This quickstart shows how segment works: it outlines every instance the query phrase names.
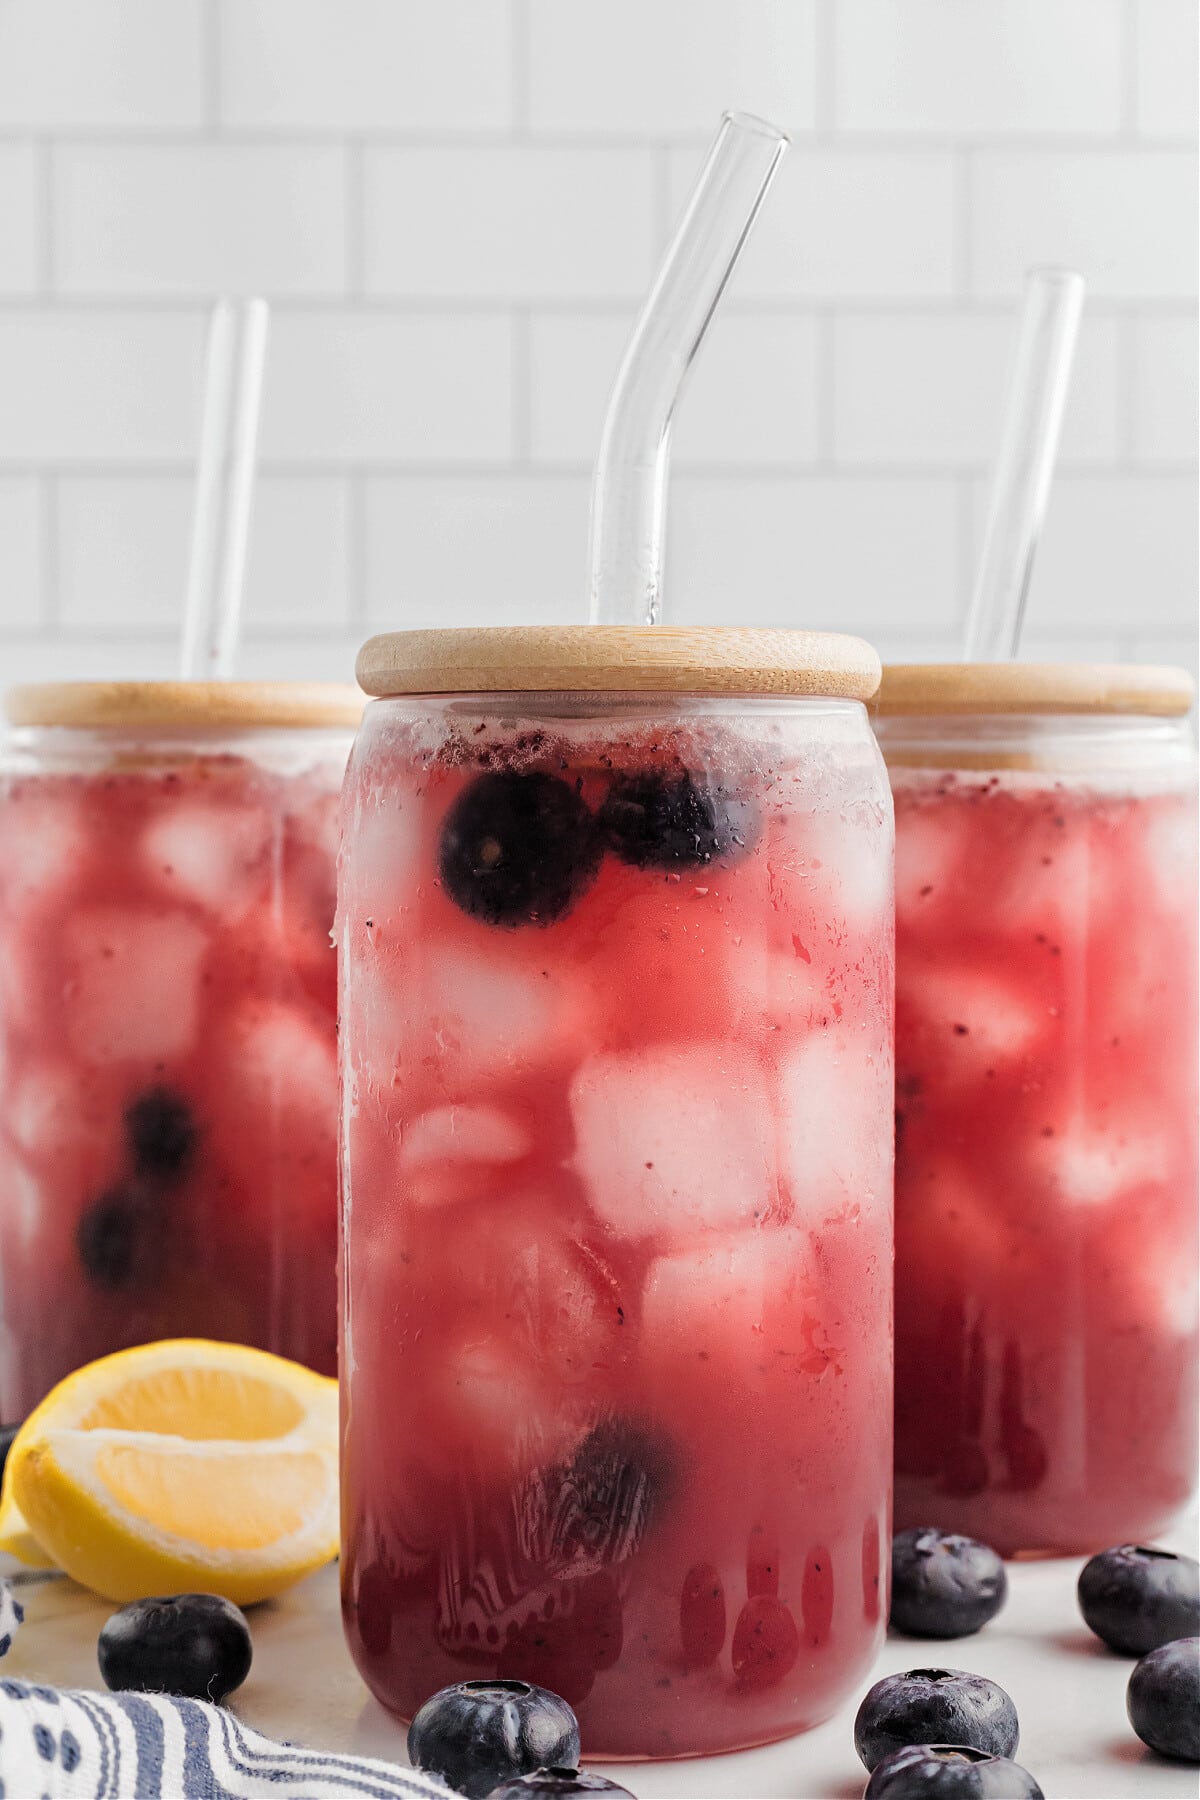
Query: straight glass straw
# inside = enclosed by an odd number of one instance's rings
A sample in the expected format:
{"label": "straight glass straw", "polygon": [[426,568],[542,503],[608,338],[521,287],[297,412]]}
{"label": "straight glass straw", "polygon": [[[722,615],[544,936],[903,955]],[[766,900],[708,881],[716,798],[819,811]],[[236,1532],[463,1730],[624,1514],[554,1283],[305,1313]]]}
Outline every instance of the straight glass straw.
{"label": "straight glass straw", "polygon": [[593,481],[589,559],[589,598],[591,623],[656,624],[661,618],[661,588],[671,424],[687,376],[789,140],[783,131],[747,114],[725,114],[627,345],[606,414]]}
{"label": "straight glass straw", "polygon": [[981,560],[966,629],[964,660],[1001,661],[1017,655],[1035,557],[1044,521],[1070,379],[1085,290],[1084,278],[1071,270],[1038,267],[1027,274]]}
{"label": "straight glass straw", "polygon": [[269,307],[262,298],[238,302],[223,299],[215,305],[210,319],[200,445],[180,663],[183,679],[227,679],[232,675],[238,643],[257,459],[257,447],[269,321]]}

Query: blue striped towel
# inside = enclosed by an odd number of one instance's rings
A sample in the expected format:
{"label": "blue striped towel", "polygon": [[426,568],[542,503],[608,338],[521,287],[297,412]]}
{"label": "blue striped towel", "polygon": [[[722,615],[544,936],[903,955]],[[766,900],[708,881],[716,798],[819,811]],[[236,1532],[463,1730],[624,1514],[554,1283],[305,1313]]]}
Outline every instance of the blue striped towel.
{"label": "blue striped towel", "polygon": [[[265,1795],[277,1800],[316,1800],[344,1796],[382,1800],[449,1795],[441,1780],[380,1761],[323,1753],[273,1741],[252,1730],[224,1708],[197,1701],[158,1695],[64,1690],[8,1678],[0,1679],[0,1800],[248,1800]],[[6,1653],[24,1614],[6,1584],[0,1585],[0,1655]]]}

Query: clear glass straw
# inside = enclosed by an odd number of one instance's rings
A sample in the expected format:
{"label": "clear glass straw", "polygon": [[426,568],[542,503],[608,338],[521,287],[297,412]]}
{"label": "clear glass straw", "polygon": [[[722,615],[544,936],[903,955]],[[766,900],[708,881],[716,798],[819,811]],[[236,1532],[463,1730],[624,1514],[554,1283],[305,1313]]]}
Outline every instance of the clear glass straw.
{"label": "clear glass straw", "polygon": [[687,376],[789,140],[784,132],[756,117],[726,113],[679,222],[626,349],[605,417],[593,482],[589,560],[590,619],[593,624],[653,624],[660,621],[662,563],[671,424]]}
{"label": "clear glass straw", "polygon": [[1037,268],[1027,273],[982,555],[966,629],[964,660],[997,661],[1016,657],[1037,547],[1042,530],[1057,452],[1086,285],[1081,275],[1065,269]]}
{"label": "clear glass straw", "polygon": [[203,407],[181,655],[181,672],[183,679],[227,679],[232,675],[239,634],[257,457],[257,446],[270,310],[265,300],[254,298],[243,301],[221,300],[213,307],[209,330]]}

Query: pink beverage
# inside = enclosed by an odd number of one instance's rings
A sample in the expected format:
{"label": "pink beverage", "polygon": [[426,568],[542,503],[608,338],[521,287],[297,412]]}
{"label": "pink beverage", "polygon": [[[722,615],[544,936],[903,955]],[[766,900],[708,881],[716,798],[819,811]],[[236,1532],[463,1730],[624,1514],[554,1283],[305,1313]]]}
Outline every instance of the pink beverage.
{"label": "pink beverage", "polygon": [[863,1676],[883,1631],[890,1524],[891,818],[887,783],[859,700],[875,687],[874,654],[857,641],[794,633],[593,629],[405,634],[374,641],[359,663],[368,688],[392,694],[369,708],[348,778],[339,909],[344,1067],[343,1602],[350,1647],[373,1693],[404,1718],[446,1682],[492,1676],[547,1684],[577,1707],[587,1755],[667,1757],[728,1750],[800,1731],[827,1716]]}
{"label": "pink beverage", "polygon": [[336,968],[332,949],[338,793],[360,702],[348,687],[121,683],[24,688],[10,695],[11,730],[0,774],[0,1184],[0,1388],[5,1419],[22,1418],[58,1380],[83,1363],[126,1346],[164,1337],[201,1336],[250,1343],[333,1373],[336,1365]]}
{"label": "pink beverage", "polygon": [[897,840],[896,1527],[930,1525],[979,1537],[1006,1554],[1077,1553],[1158,1534],[1193,1492],[1197,1453],[1196,838],[1195,758],[1186,719],[1192,684],[1177,670],[958,666],[951,669],[887,669],[881,691],[879,728],[895,795]]}

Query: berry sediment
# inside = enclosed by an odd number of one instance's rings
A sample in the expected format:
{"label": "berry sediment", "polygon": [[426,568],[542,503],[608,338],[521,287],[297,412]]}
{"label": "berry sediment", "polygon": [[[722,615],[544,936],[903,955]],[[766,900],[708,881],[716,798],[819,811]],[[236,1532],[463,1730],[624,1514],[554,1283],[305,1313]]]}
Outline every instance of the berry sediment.
{"label": "berry sediment", "polygon": [[879,1544],[888,1542],[890,1241],[890,838],[886,784],[867,733],[835,735],[801,706],[745,731],[712,716],[542,722],[390,701],[373,708],[348,779],[339,926],[345,1061],[344,1608],[351,1651],[382,1703],[408,1718],[432,1691],[469,1677],[525,1680],[559,1693],[578,1711],[586,1754],[670,1756],[728,1749],[796,1732],[828,1715],[867,1666],[880,1633]]}
{"label": "berry sediment", "polygon": [[8,774],[0,784],[0,1062],[0,1293],[6,1348],[0,1367],[4,1416],[23,1416],[68,1372],[106,1353],[158,1338],[193,1336],[243,1342],[286,1355],[331,1375],[336,1369],[336,967],[328,936],[334,912],[337,795],[344,744],[294,750],[295,768],[269,767],[239,755],[164,750],[139,762]]}
{"label": "berry sediment", "polygon": [[1195,798],[1185,787],[1112,785],[1012,771],[988,775],[893,769],[897,835],[896,1523],[967,1533],[1005,1553],[1074,1552],[1158,1532],[1189,1497],[1195,1473],[1197,1412]]}

